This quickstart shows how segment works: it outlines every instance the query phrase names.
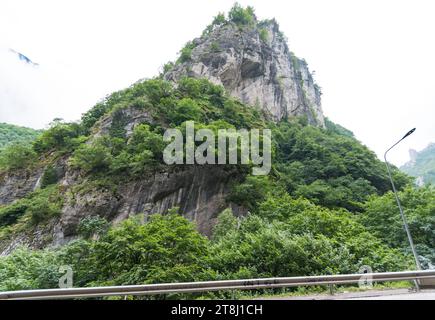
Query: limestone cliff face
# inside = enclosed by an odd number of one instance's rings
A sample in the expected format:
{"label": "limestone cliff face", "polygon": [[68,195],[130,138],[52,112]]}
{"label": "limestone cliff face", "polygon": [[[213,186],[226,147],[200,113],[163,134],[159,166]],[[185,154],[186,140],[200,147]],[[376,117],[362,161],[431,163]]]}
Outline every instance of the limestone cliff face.
{"label": "limestone cliff face", "polygon": [[186,61],[177,65],[164,75],[165,79],[175,81],[186,75],[193,77],[206,78],[213,82],[224,86],[229,94],[240,99],[245,103],[262,109],[274,120],[278,121],[284,118],[300,115],[306,115],[311,125],[324,126],[324,118],[321,106],[321,93],[319,88],[315,83],[305,61],[296,57],[289,50],[284,37],[275,21],[269,21],[254,27],[241,28],[231,23],[226,24],[213,30],[209,35],[195,39],[192,43],[193,48],[190,58]]}
{"label": "limestone cliff face", "polygon": [[16,172],[6,173],[0,176],[0,205],[6,205],[11,203],[17,199],[21,198],[25,196],[37,188],[39,179],[40,179],[43,170],[40,168],[34,171],[28,172]]}

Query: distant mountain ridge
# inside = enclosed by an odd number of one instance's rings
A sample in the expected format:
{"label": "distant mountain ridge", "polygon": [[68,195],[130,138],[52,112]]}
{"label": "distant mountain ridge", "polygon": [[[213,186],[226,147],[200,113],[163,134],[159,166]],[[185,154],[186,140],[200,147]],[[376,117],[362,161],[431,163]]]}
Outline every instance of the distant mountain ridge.
{"label": "distant mountain ridge", "polygon": [[29,142],[35,139],[41,132],[40,130],[30,129],[32,128],[23,127],[5,123],[0,123],[0,150],[5,147],[14,143]]}
{"label": "distant mountain ridge", "polygon": [[9,49],[9,51],[17,55],[20,60],[30,65],[37,66],[40,64],[34,62],[26,56],[23,54],[12,49]]}
{"label": "distant mountain ridge", "polygon": [[401,167],[400,169],[404,172],[412,176],[417,178],[417,184],[421,185],[426,184],[435,184],[435,143],[430,143],[426,148],[419,152],[415,150],[411,149],[409,151],[411,160]]}

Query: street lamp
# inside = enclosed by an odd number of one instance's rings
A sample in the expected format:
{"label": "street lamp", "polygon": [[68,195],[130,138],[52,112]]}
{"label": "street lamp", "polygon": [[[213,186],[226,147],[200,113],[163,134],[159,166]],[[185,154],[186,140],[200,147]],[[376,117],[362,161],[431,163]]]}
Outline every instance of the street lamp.
{"label": "street lamp", "polygon": [[[385,152],[384,157],[388,172],[391,183],[396,200],[401,216],[411,249],[414,256],[415,261],[417,268],[417,270],[421,270],[421,267],[416,250],[415,249],[414,244],[408,225],[407,220],[404,214],[398,195],[395,185],[392,178],[391,171],[389,164],[387,160],[387,154],[389,151],[403,140],[412,134],[416,129],[415,128],[411,130],[404,136],[404,137],[397,142]],[[418,285],[417,283],[417,287],[418,289]]]}

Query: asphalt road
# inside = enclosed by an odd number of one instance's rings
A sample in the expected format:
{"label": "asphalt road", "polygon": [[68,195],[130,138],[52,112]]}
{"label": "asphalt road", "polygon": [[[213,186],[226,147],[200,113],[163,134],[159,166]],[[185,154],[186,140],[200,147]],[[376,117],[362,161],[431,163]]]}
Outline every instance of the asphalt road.
{"label": "asphalt road", "polygon": [[422,290],[419,292],[414,292],[410,293],[410,292],[403,293],[401,292],[389,295],[383,295],[364,297],[360,297],[350,298],[347,300],[435,300],[435,290]]}
{"label": "asphalt road", "polygon": [[318,295],[283,297],[272,297],[267,299],[276,300],[435,300],[435,290],[422,290],[419,292],[413,292],[408,289],[395,289],[393,290],[373,290],[358,292],[352,292],[338,293],[333,295],[321,294],[323,295]]}

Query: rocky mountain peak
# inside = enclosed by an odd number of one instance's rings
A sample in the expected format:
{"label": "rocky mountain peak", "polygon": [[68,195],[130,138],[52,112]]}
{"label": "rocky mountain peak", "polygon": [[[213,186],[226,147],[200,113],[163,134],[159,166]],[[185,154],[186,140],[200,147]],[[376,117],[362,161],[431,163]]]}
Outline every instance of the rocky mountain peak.
{"label": "rocky mountain peak", "polygon": [[188,43],[181,51],[181,55],[176,64],[172,64],[166,71],[163,76],[166,80],[176,81],[185,76],[205,78],[216,84],[223,85],[229,94],[254,107],[260,108],[271,120],[278,121],[292,116],[305,115],[310,124],[324,127],[324,118],[321,106],[321,94],[320,89],[315,83],[305,60],[298,58],[289,50],[286,39],[275,20],[267,20],[258,22],[254,15],[249,23],[241,23],[232,17],[226,19],[221,15],[206,29],[202,36]]}

